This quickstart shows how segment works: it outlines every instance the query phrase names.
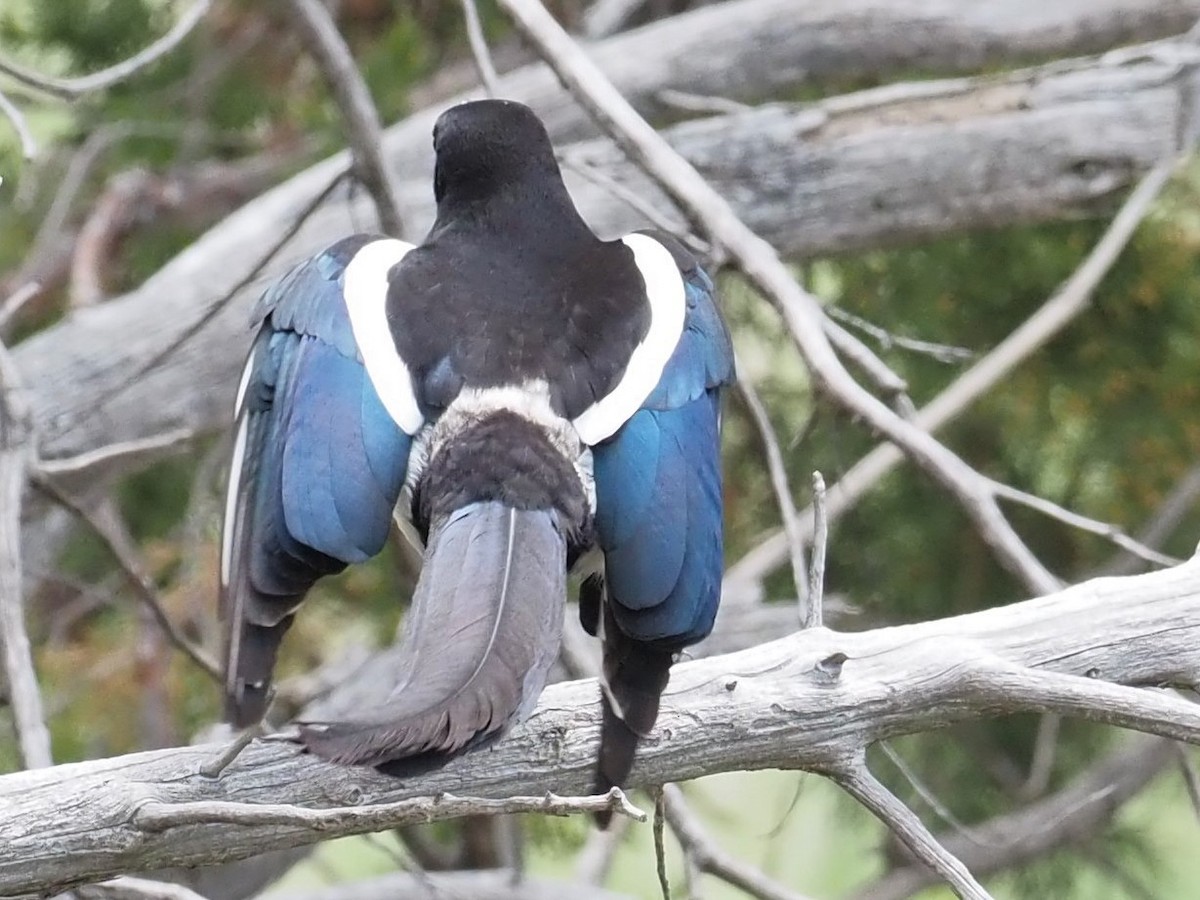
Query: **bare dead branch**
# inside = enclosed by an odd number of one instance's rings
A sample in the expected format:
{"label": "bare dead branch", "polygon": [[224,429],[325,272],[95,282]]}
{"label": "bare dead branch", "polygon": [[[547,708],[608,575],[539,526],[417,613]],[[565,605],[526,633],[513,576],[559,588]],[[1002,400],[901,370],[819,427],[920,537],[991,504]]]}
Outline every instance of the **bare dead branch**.
{"label": "bare dead branch", "polygon": [[867,377],[886,395],[905,408],[911,407],[911,401],[907,397],[908,386],[906,381],[896,373],[869,347],[857,337],[828,317],[823,316],[822,324],[829,342],[847,361],[860,368]]}
{"label": "bare dead branch", "polygon": [[655,804],[653,822],[653,838],[658,884],[661,892],[662,900],[672,900],[671,888],[667,869],[664,827],[665,823],[664,793],[662,788],[655,790]]}
{"label": "bare dead branch", "polygon": [[940,799],[936,794],[917,774],[889,742],[879,742],[879,748],[898,771],[925,805],[956,832],[968,840],[977,841],[971,829],[963,823]]}
{"label": "bare dead branch", "polygon": [[0,90],[0,115],[8,119],[16,133],[21,146],[24,158],[28,161],[33,159],[37,153],[37,144],[23,112],[12,102],[4,92]]}
{"label": "bare dead branch", "polygon": [[363,78],[328,9],[320,0],[289,0],[289,7],[294,14],[294,22],[307,50],[319,67],[334,98],[343,122],[354,163],[354,171],[373,199],[380,225],[385,233],[394,236],[403,235],[403,222],[395,183],[382,154],[382,130],[378,112]]}
{"label": "bare dead branch", "polygon": [[[986,715],[1048,711],[1126,726],[1200,744],[1200,707],[1168,694],[1121,685],[1200,682],[1200,559],[1179,567],[1120,579],[1097,579],[1047,597],[945,620],[853,633],[811,629],[731,655],[680,663],[674,667],[657,728],[638,750],[630,786],[651,785],[723,771],[787,767],[826,771],[858,750],[881,740]],[[528,795],[550,787],[561,795],[586,791],[593,773],[600,718],[594,680],[549,686],[531,718],[487,752],[471,753],[417,777],[394,778],[363,768],[330,765],[279,741],[256,741],[217,781],[196,773],[218,747],[180,747],[0,777],[0,845],[12,850],[0,856],[0,897],[38,892],[164,866],[197,865],[331,838],[374,822],[348,820],[319,833],[304,824],[187,825],[149,832],[135,824],[130,809],[151,807],[163,816],[175,805],[219,813],[287,800],[288,805],[361,809],[449,791],[494,797]],[[395,684],[397,657],[386,651],[325,701],[325,709],[374,703]],[[836,667],[819,665],[837,654],[843,662]]]}
{"label": "bare dead branch", "polygon": [[809,596],[802,618],[802,628],[818,628],[823,626],[823,610],[825,567],[828,538],[828,525],[825,500],[826,490],[824,479],[820,472],[816,471],[812,474],[814,537],[812,549],[811,568],[809,575]]}
{"label": "bare dead branch", "polygon": [[220,667],[203,648],[197,645],[177,627],[164,607],[153,580],[118,535],[86,505],[66,492],[51,478],[39,472],[34,475],[32,481],[37,488],[76,517],[99,538],[121,570],[140,601],[151,614],[171,643],[202,670],[218,683],[222,680]]}
{"label": "bare dead branch", "polygon": [[40,294],[43,288],[42,284],[36,280],[25,283],[19,287],[0,304],[0,330],[4,329],[14,316],[31,300]]}
{"label": "bare dead branch", "polygon": [[833,305],[826,305],[825,310],[827,315],[871,336],[885,350],[896,347],[926,356],[947,364],[973,359],[977,356],[975,352],[966,348],[954,346],[896,335],[861,317]]}
{"label": "bare dead branch", "polygon": [[585,884],[600,885],[604,883],[615,861],[616,853],[627,833],[632,820],[623,817],[612,820],[606,829],[592,829],[584,845],[574,860],[574,876],[577,881]]}
{"label": "bare dead branch", "polygon": [[620,894],[589,885],[544,879],[526,879],[514,884],[510,873],[504,869],[431,873],[426,881],[414,874],[398,873],[306,890],[279,892],[272,895],[281,900],[562,900],[566,896],[576,900],[630,900],[629,895]]}
{"label": "bare dead branch", "polygon": [[184,886],[165,882],[127,876],[123,876],[107,881],[78,888],[73,893],[80,900],[206,900],[201,895]]}
{"label": "bare dead branch", "polygon": [[7,349],[0,344],[0,644],[21,757],[28,768],[52,766],[51,746],[24,615],[21,549],[21,519],[22,499],[34,453],[31,413],[18,370]]}
{"label": "bare dead branch", "polygon": [[609,36],[621,30],[632,16],[646,5],[647,0],[598,0],[588,7],[583,16],[582,25],[584,35],[593,40]]}
{"label": "bare dead branch", "polygon": [[[1139,530],[1136,537],[1139,543],[1154,548],[1160,547],[1175,530],[1194,506],[1200,495],[1200,465],[1196,465],[1187,471],[1171,489],[1162,503],[1150,518]],[[1095,574],[1110,575],[1127,575],[1141,570],[1141,560],[1133,554],[1123,553]]]}
{"label": "bare dead branch", "polygon": [[783,525],[784,532],[789,538],[789,550],[793,582],[801,607],[801,623],[807,622],[811,593],[811,583],[806,577],[805,550],[791,487],[778,437],[771,422],[768,412],[743,367],[737,366],[741,374],[737,382],[737,390],[746,408],[762,446],[773,490]]}
{"label": "bare dead branch", "polygon": [[[1171,175],[1173,163],[1165,162],[1158,164],[1131,193],[1099,241],[1064,285],[1032,316],[916,414],[912,424],[934,433],[1007,377],[1016,368],[1087,308],[1094,292],[1122,252]],[[829,515],[833,520],[854,506],[872,487],[906,457],[895,446],[881,445],[866,455],[840,478],[831,493]],[[726,583],[760,579],[787,559],[786,536],[778,532],[726,570]]]}
{"label": "bare dead branch", "polygon": [[1048,788],[1057,757],[1062,718],[1054,714],[1048,714],[1041,717],[1035,739],[1033,752],[1028,774],[1024,782],[1017,791],[1017,798],[1028,801],[1041,797]]}
{"label": "bare dead branch", "polygon": [[[1067,844],[1086,845],[1091,837],[1108,825],[1127,801],[1144,789],[1175,757],[1171,742],[1140,737],[1121,742],[1120,746],[1074,778],[1066,787],[1033,803],[971,827],[970,837],[953,832],[941,836],[941,841],[978,876],[1013,868]],[[919,864],[892,870],[856,892],[853,900],[903,900],[936,881],[938,877]]]}
{"label": "bare dead branch", "polygon": [[666,106],[686,112],[714,114],[726,114],[744,112],[752,108],[750,105],[718,96],[701,95],[669,88],[658,92],[656,99]]}
{"label": "bare dead branch", "polygon": [[1145,561],[1164,566],[1179,564],[1179,559],[1160,552],[1137,541],[1115,525],[1078,514],[1054,502],[999,482],[992,481],[992,490],[996,496],[1025,506],[1080,530],[1100,536],[1129,553]]}
{"label": "bare dead branch", "polygon": [[993,900],[991,896],[960,861],[936,839],[916,815],[888,790],[868,769],[864,756],[859,755],[844,768],[830,772],[830,778],[873,813],[923,862],[936,872],[949,885],[956,895],[964,900]]}
{"label": "bare dead branch", "polygon": [[497,72],[490,53],[475,0],[461,0],[467,35],[473,58],[480,80],[488,97],[500,97]]}
{"label": "bare dead branch", "polygon": [[736,858],[719,845],[706,830],[691,809],[682,791],[677,785],[669,784],[663,787],[663,800],[665,816],[681,846],[686,857],[690,857],[700,871],[711,875],[761,900],[808,900],[805,896],[779,884],[754,867]]}
{"label": "bare dead branch", "polygon": [[74,78],[59,78],[38,73],[14,62],[0,57],[0,72],[31,88],[64,99],[74,99],[89,93],[105,89],[127,79],[169,53],[182,43],[208,12],[213,0],[193,0],[174,25],[164,36],[133,56],[110,67],[88,75]]}
{"label": "bare dead branch", "polygon": [[134,823],[141,831],[155,833],[177,828],[212,825],[265,826],[299,827],[320,833],[358,833],[468,816],[489,816],[522,813],[534,813],[557,816],[611,811],[644,823],[648,816],[631,803],[619,788],[613,788],[607,794],[598,796],[564,797],[548,792],[541,796],[518,796],[500,799],[461,797],[446,793],[383,804],[314,809],[288,804],[256,804],[221,801],[198,801],[180,804],[149,802],[140,806],[134,816]]}

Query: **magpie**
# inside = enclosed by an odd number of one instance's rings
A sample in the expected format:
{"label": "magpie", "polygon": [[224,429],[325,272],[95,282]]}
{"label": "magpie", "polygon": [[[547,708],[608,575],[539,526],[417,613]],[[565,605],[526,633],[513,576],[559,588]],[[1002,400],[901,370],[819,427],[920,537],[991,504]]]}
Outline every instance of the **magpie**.
{"label": "magpie", "polygon": [[450,107],[434,126],[436,221],[420,246],[380,235],[351,235],[297,266],[266,290],[253,315],[259,327],[240,379],[220,560],[226,717],[242,728],[262,719],[278,649],[305,595],[317,580],[380,552],[395,514],[423,551],[422,568],[400,639],[406,668],[387,700],[344,721],[304,723],[300,738],[310,751],[335,762],[378,766],[412,758],[443,758],[489,743],[530,714],[559,650],[568,574],[599,558],[580,585],[579,611],[585,630],[603,640],[602,735],[595,785],[600,791],[625,782],[639,739],[651,732],[675,655],[710,632],[717,610],[722,569],[722,504],[719,438],[721,390],[734,379],[732,347],[708,276],[683,246],[669,235],[643,230],[609,242],[598,238],[579,215],[562,179],[545,127],[528,107],[508,100],[483,100]]}

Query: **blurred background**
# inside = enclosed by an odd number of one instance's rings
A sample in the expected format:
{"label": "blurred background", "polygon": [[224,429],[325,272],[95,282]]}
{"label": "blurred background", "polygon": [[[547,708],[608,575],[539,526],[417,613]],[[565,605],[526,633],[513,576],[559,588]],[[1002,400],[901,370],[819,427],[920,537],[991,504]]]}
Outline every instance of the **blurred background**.
{"label": "blurred background", "polygon": [[[548,4],[562,23],[597,48],[653,28],[662,60],[610,51],[602,59],[644,81],[638,105],[793,260],[797,276],[904,381],[920,408],[1035,313],[1076,270],[1127,193],[1157,160],[1179,152],[1182,162],[1083,312],[940,432],[940,438],[984,474],[1130,532],[1171,556],[1190,556],[1200,526],[1200,172],[1173,140],[1191,126],[1172,79],[1189,78],[1193,64],[1136,52],[1124,61],[1098,55],[1136,42],[1173,39],[1200,17],[1200,3],[1105,0],[1092,3],[906,2],[704,2],[568,0]],[[286,4],[217,0],[194,32],[161,60],[114,86],[67,101],[0,74],[0,91],[20,109],[37,147],[28,160],[15,130],[0,116],[0,337],[24,364],[36,404],[64,402],[71,383],[36,380],[79,346],[59,337],[110,303],[153,310],[146,281],[251,199],[346,146],[341,118],[322,76],[289,23]],[[174,442],[94,478],[86,465],[70,470],[67,487],[93,520],[82,528],[40,493],[27,504],[26,612],[57,762],[184,744],[219,717],[218,692],[206,674],[173,646],[130,584],[128,568],[143,574],[184,639],[215,653],[216,553],[228,434],[214,411]],[[994,851],[999,863],[985,880],[998,898],[1193,898],[1200,880],[1197,821],[1179,755],[1102,726],[1031,715],[975,722],[892,742],[894,758],[872,750],[873,769],[937,831]],[[998,564],[957,503],[911,466],[897,466],[834,523],[828,551],[829,623],[850,630],[950,616],[1025,599],[1031,592]],[[791,889],[812,897],[950,897],[888,880],[908,859],[870,814],[817,775],[733,773],[684,786],[717,843]],[[814,468],[833,485],[878,439],[819,397],[777,316],[733,274],[718,279],[745,378],[758,388],[779,438],[797,504],[806,505]],[[478,86],[458,2],[342,0],[332,11],[387,126]],[[155,0],[5,0],[0,9],[0,57],[52,76],[78,76],[122,61],[169,30],[187,4]],[[399,552],[323,583],[290,634],[281,667],[285,708],[295,709],[315,692],[313,674],[346,671],[394,632],[412,582]],[[429,869],[494,867],[512,859],[511,842],[491,822],[466,822],[332,842],[271,873],[280,897],[417,863]],[[777,532],[780,522],[758,432],[741,399],[730,396],[725,421],[727,560],[733,565]],[[1148,568],[1104,538],[1017,506],[1011,519],[1045,565],[1066,582]],[[530,818],[519,824],[526,873],[571,880],[590,834],[587,821]],[[635,897],[659,897],[649,828],[632,827],[622,839],[604,885]],[[793,610],[797,599],[785,553],[738,581],[739,601]],[[250,339],[230,325],[219,377],[171,400],[201,410],[230,408],[235,359]],[[497,68],[525,77],[535,55],[486,1],[479,7]],[[344,188],[326,201],[341,217],[314,244],[375,225],[361,189]],[[677,62],[671,41],[717,41],[701,17],[737,5],[745,29],[722,27],[726,50]],[[611,180],[638,185],[609,146],[583,143],[576,158]],[[986,827],[1023,812],[1029,851],[1006,855]],[[0,682],[0,772],[21,766]],[[401,178],[429,192],[427,131]],[[594,213],[598,228],[646,224],[630,205]],[[243,270],[233,322],[272,273]],[[191,280],[209,305],[226,290],[203,279],[224,263],[210,255]],[[554,132],[563,147],[596,133],[576,112]],[[432,198],[414,190],[406,225],[418,238]],[[67,457],[113,442],[112,433],[78,433]],[[970,77],[933,93],[955,100],[936,109],[912,86]],[[737,889],[705,876],[693,896],[743,897]],[[954,184],[916,178],[936,159],[960,174]],[[703,85],[675,81],[689,66],[711,70]],[[278,252],[277,267],[304,256],[303,240]],[[1039,169],[1037,159],[1052,159],[1039,182],[1004,181]],[[87,372],[82,364],[68,371],[92,404]],[[892,182],[887,160],[915,177],[908,187]],[[936,213],[903,215],[925,192]],[[1078,115],[1074,144],[1053,129]],[[785,611],[762,641],[795,626]],[[936,138],[948,149],[925,159],[917,150]],[[1006,140],[1047,135],[1040,150]],[[1038,89],[1066,66],[1068,85]],[[262,249],[283,232],[267,219]],[[1098,88],[1085,77],[1100,68],[1112,75]],[[683,865],[672,844],[672,869],[682,883]],[[226,884],[208,896],[247,896]],[[1113,120],[1088,131],[1086,114]]]}

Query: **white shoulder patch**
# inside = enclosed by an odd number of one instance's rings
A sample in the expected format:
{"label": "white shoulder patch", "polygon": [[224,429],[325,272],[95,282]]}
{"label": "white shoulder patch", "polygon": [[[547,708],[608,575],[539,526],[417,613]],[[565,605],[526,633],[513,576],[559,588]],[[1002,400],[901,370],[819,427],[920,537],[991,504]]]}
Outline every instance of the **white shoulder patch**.
{"label": "white shoulder patch", "polygon": [[343,278],[343,295],[355,339],[369,376],[386,410],[399,427],[409,435],[417,434],[424,420],[417,403],[410,371],[396,350],[386,316],[389,271],[414,248],[412,244],[394,239],[381,239],[367,244],[355,254],[347,266]]}
{"label": "white shoulder patch", "polygon": [[631,233],[621,240],[634,254],[635,262],[644,282],[651,313],[650,326],[644,338],[633,351],[623,374],[614,388],[573,420],[574,426],[584,444],[594,445],[615,433],[637,410],[656,386],[682,335],[686,312],[686,297],[683,279],[672,255],[661,243],[647,235]]}

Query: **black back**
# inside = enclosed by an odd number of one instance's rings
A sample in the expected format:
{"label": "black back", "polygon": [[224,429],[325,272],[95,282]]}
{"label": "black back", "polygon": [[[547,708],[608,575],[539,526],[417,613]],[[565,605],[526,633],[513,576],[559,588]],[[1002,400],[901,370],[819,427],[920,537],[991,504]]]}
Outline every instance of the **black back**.
{"label": "black back", "polygon": [[551,402],[557,412],[571,419],[612,389],[649,326],[650,310],[632,252],[623,243],[598,240],[578,214],[565,187],[545,128],[528,108],[510,101],[479,101],[454,107],[441,116],[435,128],[437,220],[423,244],[407,255],[392,277],[388,306],[396,348],[412,372],[419,401],[431,415],[445,408],[463,386],[490,387],[541,378],[551,386]]}

